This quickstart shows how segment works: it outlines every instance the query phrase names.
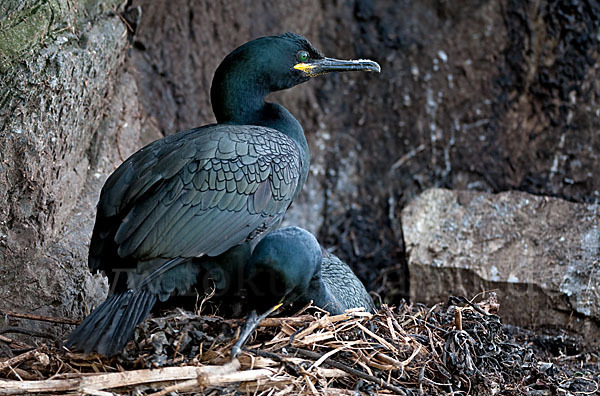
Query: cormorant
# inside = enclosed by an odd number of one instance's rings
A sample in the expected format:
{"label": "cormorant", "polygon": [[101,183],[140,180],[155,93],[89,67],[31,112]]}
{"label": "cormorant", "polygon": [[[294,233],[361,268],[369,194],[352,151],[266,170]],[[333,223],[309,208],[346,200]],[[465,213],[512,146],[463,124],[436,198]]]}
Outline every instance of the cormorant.
{"label": "cormorant", "polygon": [[[260,38],[242,45],[227,56],[216,70],[211,88],[211,100],[217,123],[177,133],[151,143],[131,156],[109,176],[101,192],[87,263],[92,271],[101,270],[107,275],[112,286],[112,294],[75,329],[65,345],[86,352],[95,351],[107,355],[114,355],[132,338],[136,325],[146,317],[158,299],[164,301],[174,293],[184,293],[195,283],[204,258],[213,263],[233,264],[230,271],[237,271],[244,264],[252,246],[266,233],[278,226],[285,212],[302,187],[307,177],[309,162],[308,145],[301,125],[282,105],[264,101],[268,93],[289,88],[322,74],[338,71],[380,71],[379,64],[369,60],[346,61],[326,58],[304,37],[291,33]],[[126,271],[127,277],[118,275]]]}
{"label": "cormorant", "polygon": [[248,299],[255,308],[248,315],[243,329],[238,340],[232,350],[232,357],[240,355],[241,348],[262,320],[282,305],[297,302],[304,305],[312,301],[314,306],[321,308],[334,315],[340,314],[350,308],[363,307],[367,312],[375,313],[375,307],[369,294],[349,266],[334,255],[323,251],[315,237],[306,230],[296,227],[286,227],[269,233],[258,243],[249,260],[246,269]]}

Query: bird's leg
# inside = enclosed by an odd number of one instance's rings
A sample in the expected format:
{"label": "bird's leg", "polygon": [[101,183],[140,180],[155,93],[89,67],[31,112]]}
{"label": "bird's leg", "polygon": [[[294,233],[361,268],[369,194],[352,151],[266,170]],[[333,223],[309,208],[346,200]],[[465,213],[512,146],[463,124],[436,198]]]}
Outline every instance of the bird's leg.
{"label": "bird's leg", "polygon": [[279,303],[260,315],[257,314],[256,310],[252,310],[247,316],[243,327],[238,340],[232,348],[231,355],[233,359],[237,357],[242,353],[242,348],[247,342],[250,337],[257,328],[261,321],[267,317],[272,313],[278,309],[284,303]]}

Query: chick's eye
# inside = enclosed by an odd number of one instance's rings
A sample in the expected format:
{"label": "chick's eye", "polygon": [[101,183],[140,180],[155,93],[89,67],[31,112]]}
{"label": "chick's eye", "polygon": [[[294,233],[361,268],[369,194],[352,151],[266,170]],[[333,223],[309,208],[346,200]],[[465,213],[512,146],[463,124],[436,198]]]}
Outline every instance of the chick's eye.
{"label": "chick's eye", "polygon": [[297,53],[297,58],[300,62],[304,62],[308,60],[309,56],[308,52],[303,50],[302,50]]}

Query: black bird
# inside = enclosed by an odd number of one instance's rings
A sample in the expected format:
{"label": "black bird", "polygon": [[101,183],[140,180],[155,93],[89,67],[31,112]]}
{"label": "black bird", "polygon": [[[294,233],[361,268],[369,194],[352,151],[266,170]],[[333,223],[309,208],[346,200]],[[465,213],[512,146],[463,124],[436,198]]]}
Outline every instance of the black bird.
{"label": "black bird", "polygon": [[262,320],[282,305],[297,302],[304,305],[310,302],[334,315],[343,313],[350,308],[364,307],[367,312],[375,313],[375,307],[369,294],[349,266],[334,255],[323,251],[315,237],[306,230],[296,227],[287,227],[269,233],[258,243],[249,260],[246,269],[248,299],[255,308],[247,316],[245,325],[238,340],[232,350],[232,357],[240,355],[241,348]]}
{"label": "black bird", "polygon": [[[164,301],[174,293],[184,293],[194,284],[205,260],[213,265],[229,266],[228,271],[241,271],[252,246],[264,235],[278,226],[285,212],[302,187],[307,177],[309,162],[308,145],[301,125],[282,105],[264,101],[270,92],[289,88],[322,74],[337,71],[380,71],[378,63],[368,60],[348,61],[326,58],[301,35],[287,33],[282,35],[259,38],[242,45],[227,56],[216,70],[211,89],[212,106],[218,123],[174,134],[149,144],[128,158],[107,180],[101,192],[87,263],[92,271],[101,270],[108,276],[113,294],[89,315],[71,335],[66,345],[85,352],[94,351],[107,355],[114,355],[132,338],[136,325],[146,317],[158,299]],[[127,277],[118,275],[127,271]]]}

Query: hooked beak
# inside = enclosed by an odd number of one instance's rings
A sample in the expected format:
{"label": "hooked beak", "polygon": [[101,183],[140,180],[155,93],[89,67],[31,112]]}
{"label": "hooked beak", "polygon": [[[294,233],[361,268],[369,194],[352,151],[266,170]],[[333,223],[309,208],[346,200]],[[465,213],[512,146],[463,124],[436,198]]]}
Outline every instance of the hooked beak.
{"label": "hooked beak", "polygon": [[313,60],[305,63],[299,63],[294,66],[294,69],[302,71],[309,77],[313,77],[332,72],[355,71],[380,72],[381,70],[379,64],[371,60],[362,59],[358,60],[342,60],[330,58],[324,58],[322,59]]}
{"label": "hooked beak", "polygon": [[243,346],[245,345],[250,337],[256,329],[262,320],[264,319],[284,304],[280,303],[274,306],[269,309],[264,313],[260,315],[257,314],[256,310],[252,310],[246,317],[244,327],[243,327],[238,340],[232,348],[231,353],[231,357],[234,358],[238,357],[241,354]]}

